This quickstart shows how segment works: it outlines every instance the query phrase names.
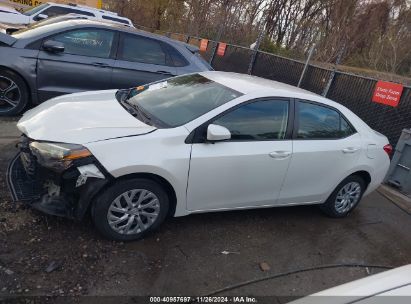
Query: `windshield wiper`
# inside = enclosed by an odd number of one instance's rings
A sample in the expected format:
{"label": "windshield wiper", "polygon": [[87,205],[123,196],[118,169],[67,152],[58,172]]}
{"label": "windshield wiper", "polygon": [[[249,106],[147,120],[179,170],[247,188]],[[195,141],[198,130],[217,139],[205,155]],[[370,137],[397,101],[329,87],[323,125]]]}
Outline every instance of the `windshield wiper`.
{"label": "windshield wiper", "polygon": [[141,109],[130,103],[128,98],[132,89],[119,89],[115,94],[117,101],[121,103],[133,116],[138,116],[141,111]]}
{"label": "windshield wiper", "polygon": [[120,89],[116,91],[115,95],[116,99],[120,102],[126,101],[128,98],[132,89]]}
{"label": "windshield wiper", "polygon": [[130,113],[131,114],[140,120],[149,125],[153,125],[152,120],[152,119],[148,114],[143,111],[141,107],[136,104],[133,104],[128,101],[128,99],[124,98],[117,98],[118,100]]}
{"label": "windshield wiper", "polygon": [[133,88],[129,89],[121,89],[117,91],[115,95],[117,100],[129,113],[138,119],[149,125],[157,127],[168,127],[170,126],[160,120],[156,117],[148,113],[140,106],[136,103],[132,103],[128,100],[130,100],[130,94]]}
{"label": "windshield wiper", "polygon": [[133,107],[140,116],[142,119],[143,117],[143,122],[148,123],[146,124],[152,125],[152,119],[147,113],[142,110],[141,106],[139,106],[136,104],[132,104],[127,101],[124,101],[128,104]]}

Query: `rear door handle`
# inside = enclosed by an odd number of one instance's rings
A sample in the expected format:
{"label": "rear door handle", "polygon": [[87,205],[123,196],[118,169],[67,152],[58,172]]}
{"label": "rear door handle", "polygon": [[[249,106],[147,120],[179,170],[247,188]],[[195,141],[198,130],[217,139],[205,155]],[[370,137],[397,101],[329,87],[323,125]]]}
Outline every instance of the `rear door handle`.
{"label": "rear door handle", "polygon": [[175,75],[169,72],[165,71],[156,71],[157,74],[167,75],[168,76],[175,76]]}
{"label": "rear door handle", "polygon": [[109,64],[101,62],[93,62],[92,64],[93,66],[102,67],[109,67]]}
{"label": "rear door handle", "polygon": [[269,152],[269,156],[272,158],[277,159],[285,159],[289,157],[290,157],[291,153],[290,151],[274,151],[270,153]]}
{"label": "rear door handle", "polygon": [[341,150],[343,151],[341,152],[346,153],[354,153],[358,151],[360,149],[356,147],[348,147]]}

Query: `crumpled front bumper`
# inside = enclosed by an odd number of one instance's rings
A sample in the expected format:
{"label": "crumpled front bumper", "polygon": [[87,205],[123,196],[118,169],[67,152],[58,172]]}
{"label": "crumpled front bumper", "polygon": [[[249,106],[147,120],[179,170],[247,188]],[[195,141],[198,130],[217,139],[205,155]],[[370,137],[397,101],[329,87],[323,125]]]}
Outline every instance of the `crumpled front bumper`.
{"label": "crumpled front bumper", "polygon": [[44,213],[57,216],[75,219],[79,219],[83,218],[91,202],[94,198],[110,181],[111,177],[98,163],[94,158],[85,159],[78,162],[62,173],[58,173],[38,165],[34,156],[29,152],[22,149],[12,160],[9,165],[7,172],[7,183],[12,197],[15,202],[22,202]]}

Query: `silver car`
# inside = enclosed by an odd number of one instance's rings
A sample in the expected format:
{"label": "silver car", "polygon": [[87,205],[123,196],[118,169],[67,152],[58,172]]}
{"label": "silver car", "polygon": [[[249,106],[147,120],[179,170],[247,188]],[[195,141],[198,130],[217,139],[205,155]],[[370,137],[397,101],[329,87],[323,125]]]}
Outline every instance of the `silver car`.
{"label": "silver car", "polygon": [[13,115],[21,113],[29,103],[38,104],[56,96],[70,93],[93,90],[130,88],[177,75],[202,71],[213,70],[199,54],[197,47],[165,37],[110,23],[79,19],[65,21],[23,29],[10,35],[0,33],[0,116]]}

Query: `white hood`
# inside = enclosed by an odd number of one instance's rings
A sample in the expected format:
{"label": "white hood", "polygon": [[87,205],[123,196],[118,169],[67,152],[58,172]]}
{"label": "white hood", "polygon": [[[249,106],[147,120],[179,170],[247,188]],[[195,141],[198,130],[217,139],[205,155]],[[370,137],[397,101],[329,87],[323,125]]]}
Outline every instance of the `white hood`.
{"label": "white hood", "polygon": [[135,118],[123,108],[115,98],[115,94],[116,90],[100,91],[71,94],[52,99],[25,113],[18,123],[16,127],[31,139],[38,140],[79,144],[108,139],[149,133],[157,128],[148,125]]}

